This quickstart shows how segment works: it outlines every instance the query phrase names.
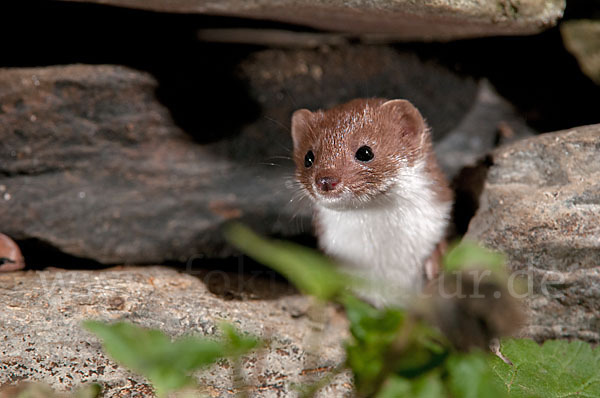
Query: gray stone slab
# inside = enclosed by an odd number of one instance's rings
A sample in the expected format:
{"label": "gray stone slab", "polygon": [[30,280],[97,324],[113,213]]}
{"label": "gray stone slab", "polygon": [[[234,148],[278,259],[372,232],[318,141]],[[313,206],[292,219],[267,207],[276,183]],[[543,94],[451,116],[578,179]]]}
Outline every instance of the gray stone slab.
{"label": "gray stone slab", "polygon": [[[215,272],[190,275],[159,267],[117,268],[104,271],[72,271],[56,270],[17,272],[0,275],[0,294],[2,342],[0,349],[0,391],[15,383],[26,381],[43,382],[58,391],[67,391],[86,383],[97,382],[103,387],[104,397],[152,396],[152,391],[146,380],[122,368],[105,355],[97,338],[80,327],[83,320],[128,321],[144,327],[157,328],[174,337],[186,335],[214,336],[221,321],[230,322],[240,330],[262,337],[268,341],[267,347],[242,359],[241,372],[245,387],[232,383],[232,365],[224,360],[197,375],[200,391],[212,397],[234,397],[242,388],[254,397],[295,396],[294,383],[311,383],[344,360],[342,342],[348,336],[345,316],[330,306],[312,311],[310,298],[300,296],[288,286],[272,279]],[[343,373],[321,392],[321,396],[347,396],[352,388],[349,376]],[[235,295],[218,296],[209,290],[208,286],[224,291],[235,290]]]}
{"label": "gray stone slab", "polygon": [[565,5],[565,0],[483,0],[479,1],[465,0],[432,0],[426,1],[408,0],[242,0],[67,0],[87,2],[173,13],[198,13],[273,20],[310,26],[315,28],[360,34],[383,35],[390,39],[413,40],[449,40],[462,38],[504,35],[520,35],[537,33],[555,24],[562,15]]}
{"label": "gray stone slab", "polygon": [[554,338],[577,338],[595,342],[600,340],[600,125],[593,125],[529,138],[500,148],[492,153],[491,161],[477,213],[469,226],[467,237],[478,240],[507,254],[511,271],[527,277],[531,283],[530,294],[525,300],[529,309],[529,321],[523,333],[538,340]]}

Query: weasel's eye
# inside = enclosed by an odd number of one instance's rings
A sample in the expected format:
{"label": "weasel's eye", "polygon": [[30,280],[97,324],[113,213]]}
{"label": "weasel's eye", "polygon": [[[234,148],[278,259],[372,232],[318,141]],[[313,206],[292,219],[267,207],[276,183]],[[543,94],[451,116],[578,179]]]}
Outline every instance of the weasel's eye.
{"label": "weasel's eye", "polygon": [[314,162],[314,154],[310,149],[306,154],[304,160],[304,164],[306,168],[308,168],[312,166]]}
{"label": "weasel's eye", "polygon": [[367,162],[373,159],[374,158],[374,154],[372,150],[369,146],[361,146],[357,151],[355,155],[355,158],[359,161],[363,162]]}

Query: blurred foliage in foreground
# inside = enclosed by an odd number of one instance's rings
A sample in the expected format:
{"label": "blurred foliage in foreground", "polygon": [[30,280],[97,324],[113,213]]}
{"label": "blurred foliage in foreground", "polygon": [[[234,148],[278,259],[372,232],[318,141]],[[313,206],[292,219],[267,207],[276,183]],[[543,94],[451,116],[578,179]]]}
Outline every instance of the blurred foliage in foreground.
{"label": "blurred foliage in foreground", "polygon": [[[228,239],[249,256],[279,272],[303,292],[324,300],[334,300],[344,305],[349,322],[352,339],[345,343],[347,356],[345,367],[352,371],[358,396],[391,397],[453,397],[457,398],[468,397],[551,397],[600,396],[600,349],[593,349],[585,342],[549,341],[541,346],[528,339],[504,339],[499,350],[512,364],[507,363],[487,350],[472,349],[467,352],[459,352],[441,332],[407,310],[392,308],[378,309],[357,298],[348,290],[357,282],[339,272],[327,258],[311,250],[288,242],[270,241],[262,239],[243,226],[233,224],[228,231]],[[491,280],[501,291],[506,282],[503,256],[468,242],[453,247],[444,257],[445,272],[458,272],[479,269],[487,270]]]}
{"label": "blurred foliage in foreground", "polygon": [[238,358],[258,346],[258,339],[241,335],[230,325],[226,324],[222,325],[223,336],[219,340],[189,336],[173,341],[161,331],[141,328],[128,323],[105,324],[97,321],[86,321],[84,326],[102,339],[105,351],[114,359],[121,364],[131,370],[146,377],[153,385],[159,398],[165,397],[171,392],[193,385],[193,380],[190,376],[191,372],[210,365],[223,358]]}
{"label": "blurred foliage in foreground", "polygon": [[[350,325],[351,339],[345,342],[346,361],[332,373],[313,385],[299,386],[302,397],[312,397],[338,373],[348,369],[352,372],[358,397],[394,398],[399,397],[455,398],[536,397],[600,397],[600,350],[580,341],[547,341],[543,346],[526,339],[503,339],[500,350],[506,361],[484,349],[458,350],[449,336],[424,321],[418,312],[395,308],[378,309],[356,297],[349,288],[359,283],[351,277],[341,274],[329,260],[313,250],[290,243],[262,239],[243,226],[233,225],[227,232],[229,240],[245,253],[282,274],[302,291],[324,301],[336,301],[344,306]],[[173,341],[160,331],[144,329],[127,323],[106,324],[89,320],[84,326],[102,340],[106,352],[120,364],[145,377],[153,384],[158,397],[165,397],[176,391],[194,385],[192,373],[225,358],[235,361],[261,344],[258,339],[241,334],[228,325],[222,326],[222,337],[218,339],[186,337]],[[444,263],[447,272],[485,267],[496,282],[502,283],[503,257],[471,244],[461,244],[447,253]],[[17,396],[22,398],[53,397],[45,388],[35,385],[21,391]],[[98,386],[93,385],[76,393],[75,397],[94,398],[98,393]],[[197,396],[188,391],[185,396]]]}
{"label": "blurred foliage in foreground", "polygon": [[[350,323],[351,340],[345,343],[347,357],[345,367],[352,371],[358,396],[393,397],[505,397],[507,391],[488,365],[489,355],[477,349],[465,354],[454,350],[443,334],[406,310],[397,308],[376,308],[355,296],[350,289],[360,284],[350,277],[339,272],[331,261],[317,252],[288,242],[270,241],[262,239],[243,226],[233,224],[228,231],[228,239],[249,256],[279,272],[298,287],[303,293],[315,295],[318,299],[337,301],[343,305]],[[477,264],[497,271],[500,258],[495,254],[473,246],[454,248],[446,257],[446,267],[458,270],[463,262],[469,268]],[[314,389],[307,388],[307,397],[314,393]]]}

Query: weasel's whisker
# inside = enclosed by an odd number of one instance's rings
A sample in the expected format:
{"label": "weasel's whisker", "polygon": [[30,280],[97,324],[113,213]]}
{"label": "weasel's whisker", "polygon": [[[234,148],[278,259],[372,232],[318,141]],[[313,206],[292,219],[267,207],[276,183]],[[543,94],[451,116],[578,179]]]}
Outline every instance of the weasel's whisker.
{"label": "weasel's whisker", "polygon": [[292,160],[292,157],[286,156],[272,156],[268,158],[271,159],[277,159]]}
{"label": "weasel's whisker", "polygon": [[265,162],[262,162],[258,163],[259,165],[270,166],[274,166],[281,167],[281,165],[276,163],[269,163]]}
{"label": "weasel's whisker", "polygon": [[277,120],[273,118],[267,116],[263,116],[265,119],[277,125],[282,128],[287,132],[289,133],[290,131],[290,127]]}
{"label": "weasel's whisker", "polygon": [[297,108],[299,107],[296,101],[287,88],[283,87],[283,89],[287,95],[290,99],[295,108]]}

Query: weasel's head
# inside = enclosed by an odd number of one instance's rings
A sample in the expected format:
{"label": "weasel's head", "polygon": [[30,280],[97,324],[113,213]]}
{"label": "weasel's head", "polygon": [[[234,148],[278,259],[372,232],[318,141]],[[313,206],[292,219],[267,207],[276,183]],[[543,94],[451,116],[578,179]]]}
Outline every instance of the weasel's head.
{"label": "weasel's head", "polygon": [[416,162],[423,158],[429,149],[430,143],[426,124],[419,112],[411,103],[405,100],[357,99],[329,110],[312,112],[305,109],[296,110],[292,118],[292,133],[294,148],[294,160],[296,164],[296,178],[316,203],[330,208],[351,208],[366,205],[388,191],[402,179],[402,172],[411,169]]}

